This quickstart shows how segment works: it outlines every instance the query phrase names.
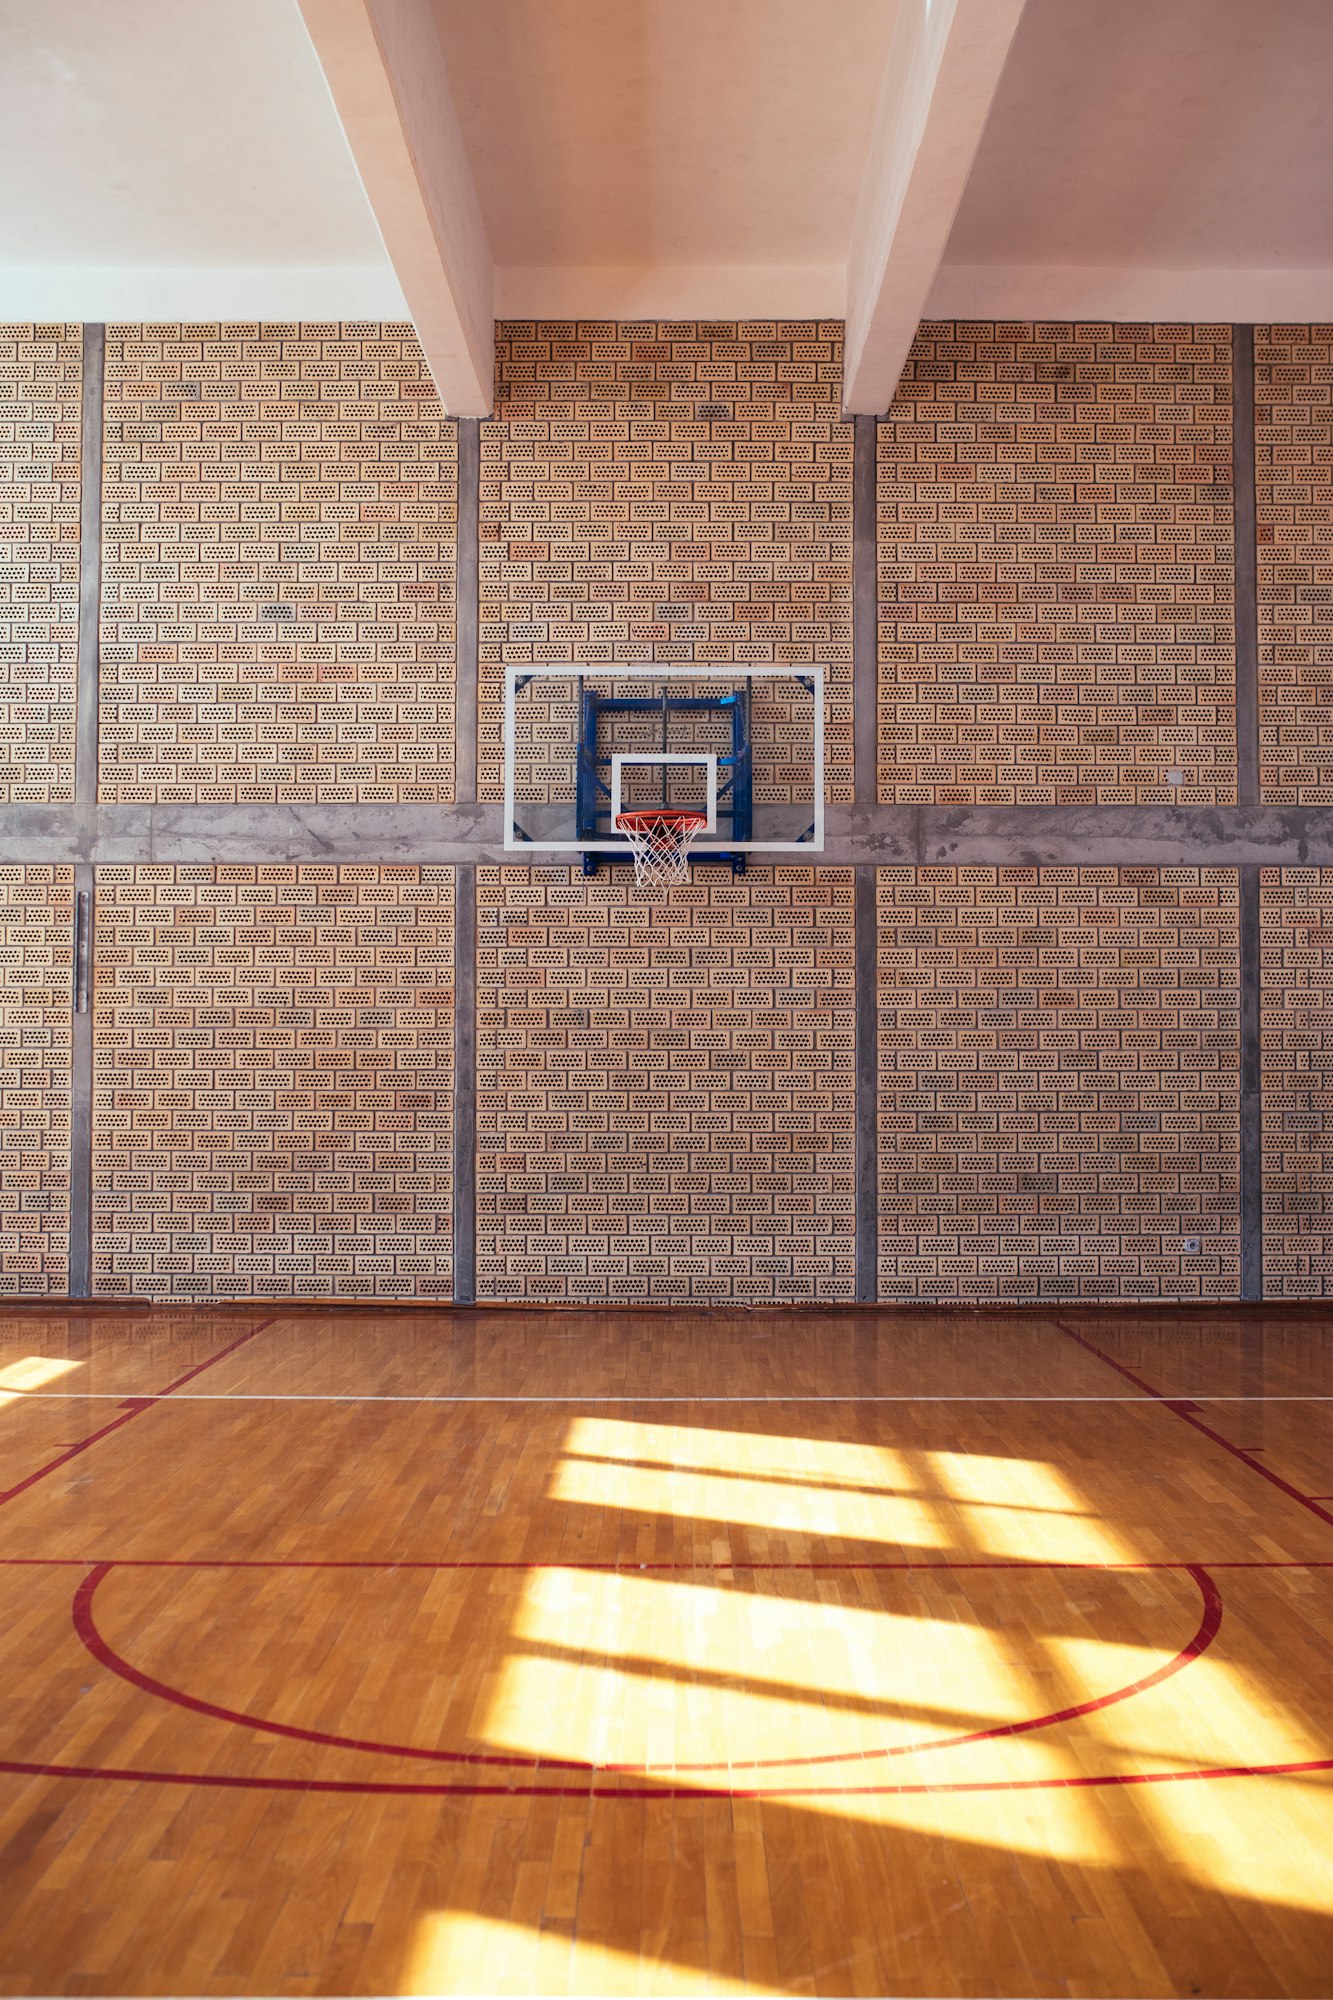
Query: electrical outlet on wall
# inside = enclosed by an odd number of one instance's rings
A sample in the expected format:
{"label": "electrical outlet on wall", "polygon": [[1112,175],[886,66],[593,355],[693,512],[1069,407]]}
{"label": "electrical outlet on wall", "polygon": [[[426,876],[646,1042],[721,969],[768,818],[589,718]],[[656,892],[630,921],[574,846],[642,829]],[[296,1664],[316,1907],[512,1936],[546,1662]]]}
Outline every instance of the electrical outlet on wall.
{"label": "electrical outlet on wall", "polygon": [[1186,1237],[1183,1242],[1183,1254],[1187,1256],[1196,1256],[1200,1254],[1200,1239],[1196,1237]]}

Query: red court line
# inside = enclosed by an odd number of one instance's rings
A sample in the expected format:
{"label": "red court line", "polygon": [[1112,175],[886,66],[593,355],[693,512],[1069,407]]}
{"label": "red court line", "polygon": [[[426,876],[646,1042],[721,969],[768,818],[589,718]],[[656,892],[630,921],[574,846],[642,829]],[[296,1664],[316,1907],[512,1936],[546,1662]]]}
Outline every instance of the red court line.
{"label": "red court line", "polygon": [[144,1400],[155,1400],[170,1396],[186,1386],[191,1381],[217,1364],[276,1322],[281,1315],[275,1314],[247,1330],[226,1346],[188,1370],[152,1397]]}
{"label": "red court line", "polygon": [[99,1664],[136,1689],[178,1707],[235,1725],[315,1745],[425,1762],[647,1776],[655,1772],[785,1769],[887,1759],[1020,1736],[1112,1707],[1174,1676],[1206,1652],[1220,1629],[1224,1603],[1207,1571],[1192,1565],[1187,1571],[1201,1593],[1201,1621],[1186,1646],[1169,1660],[1131,1684],[1042,1715],[917,1742],[820,1755],[714,1760],[675,1760],[652,1764],[606,1762],[434,1749],[359,1738],[282,1723],[206,1701],[142,1672],[113,1649],[96,1625],[93,1602],[97,1589],[116,1565],[106,1561],[89,1572],[75,1594],[72,1607],[74,1628],[84,1647]]}
{"label": "red court line", "polygon": [[225,1359],[274,1323],[280,1315],[273,1315],[242,1334],[226,1346],[179,1377],[165,1388],[148,1396],[125,1398],[125,1413],[78,1442],[7,1490],[0,1491],[0,1506],[6,1504],[151,1408],[160,1400],[171,1395],[205,1371]]}
{"label": "red court line", "polygon": [[1055,1778],[868,1785],[682,1786],[622,1786],[474,1783],[458,1784],[288,1778],[208,1772],[199,1773],[0,1760],[0,1775],[90,1780],[327,1795],[599,1798],[672,1801],[762,1798],[780,1799],[909,1796],[1101,1789],[1214,1780],[1313,1774],[1333,1770],[1333,1757],[1263,1764],[1218,1766],[1163,1772],[1084,1774]]}
{"label": "red court line", "polygon": [[72,1567],[85,1571],[100,1565],[122,1569],[219,1569],[441,1572],[460,1571],[618,1573],[759,1571],[785,1573],[980,1571],[1088,1572],[1097,1573],[1214,1570],[1316,1570],[1333,1568],[1333,1558],[1170,1559],[1112,1560],[981,1558],[802,1560],[740,1557],[651,1560],[569,1558],[558,1560],[409,1558],[311,1559],[294,1558],[27,1556],[0,1556],[0,1567]]}
{"label": "red court line", "polygon": [[1333,1515],[1316,1500],[1264,1465],[1244,1449],[1236,1445],[1201,1420],[1185,1407],[1189,1397],[1172,1397],[1159,1390],[1062,1321],[1057,1319],[1052,1322],[1058,1330],[1138,1387],[1148,1396],[1169,1410],[1327,1524],[1333,1527]]}

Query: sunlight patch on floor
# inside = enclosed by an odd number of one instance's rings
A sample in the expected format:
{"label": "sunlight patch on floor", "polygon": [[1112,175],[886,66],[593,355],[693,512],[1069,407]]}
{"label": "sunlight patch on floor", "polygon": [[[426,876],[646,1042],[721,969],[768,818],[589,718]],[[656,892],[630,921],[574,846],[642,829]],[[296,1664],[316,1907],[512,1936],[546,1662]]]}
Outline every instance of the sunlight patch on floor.
{"label": "sunlight patch on floor", "polygon": [[947,1543],[928,1503],[913,1497],[849,1490],[796,1479],[789,1462],[787,1483],[748,1477],[742,1464],[732,1473],[627,1463],[622,1460],[563,1460],[555,1471],[549,1492],[559,1503],[631,1510],[646,1515],[660,1515],[701,1524],[717,1523],[805,1535],[835,1537],[909,1548],[941,1548]]}
{"label": "sunlight patch on floor", "polygon": [[[1011,1853],[1028,1855],[1053,1861],[1116,1866],[1124,1860],[1114,1826],[1100,1809],[1097,1795],[1071,1790],[1052,1789],[1037,1791],[948,1792],[940,1789],[925,1793],[883,1791],[794,1797],[791,1805],[842,1822],[854,1822]],[[1057,1779],[1076,1775],[1079,1767],[1073,1758],[1050,1745],[1028,1744],[1024,1750],[1025,1775]],[[931,1780],[943,1779],[943,1765],[932,1765]],[[965,1782],[974,1772],[959,1767],[954,1774]],[[874,1782],[863,1769],[858,1782]]]}
{"label": "sunlight patch on floor", "polygon": [[595,1994],[748,1995],[772,1990],[710,1971],[621,1951],[602,1943],[462,1911],[431,1914],[418,1921],[399,1991],[406,1996],[469,1994]]}
{"label": "sunlight patch on floor", "polygon": [[922,1455],[939,1484],[941,1496],[959,1509],[970,1545],[985,1554],[1034,1561],[1135,1561],[1142,1552],[1119,1536],[1105,1519],[1088,1513],[1086,1499],[1076,1495],[1062,1473],[1048,1461],[931,1449]]}
{"label": "sunlight patch on floor", "polygon": [[26,1394],[41,1390],[83,1364],[77,1361],[32,1355],[0,1368],[0,1405],[12,1403]]}
{"label": "sunlight patch on floor", "polygon": [[[1333,1915],[1333,1774],[1284,1777],[1253,1776],[1207,1782],[1137,1787],[1134,1800],[1171,1867],[1211,1891],[1253,1901],[1258,1906],[1276,1905]],[[1249,1761],[1232,1755],[1231,1763]]]}
{"label": "sunlight patch on floor", "polygon": [[[1150,1761],[1155,1754],[1189,1766],[1227,1766],[1238,1763],[1261,1764],[1314,1759],[1327,1754],[1325,1743],[1308,1733],[1290,1713],[1269,1681],[1253,1688],[1243,1670],[1210,1653],[1189,1663],[1187,1673],[1135,1697],[1130,1710],[1121,1715],[1109,1710],[1088,1718],[1097,1734],[1121,1747],[1131,1742],[1136,1755]],[[1132,1682],[1162,1662],[1151,1649],[1104,1640],[1051,1634],[1043,1642],[1048,1653],[1066,1664],[1071,1679],[1082,1682],[1094,1673],[1117,1685]]]}
{"label": "sunlight patch on floor", "polygon": [[509,1630],[518,1651],[508,1658],[478,1736],[510,1748],[592,1762],[803,1757],[861,1751],[1021,1718],[1034,1708],[1029,1680],[1007,1663],[998,1636],[979,1624],[651,1576],[556,1569],[531,1574]]}
{"label": "sunlight patch on floor", "polygon": [[871,1488],[888,1493],[911,1487],[906,1458],[897,1450],[876,1444],[819,1439],[769,1430],[742,1430],[584,1416],[573,1420],[565,1436],[565,1450],[576,1456],[628,1461],[650,1461],[687,1470],[742,1471],[756,1477]]}

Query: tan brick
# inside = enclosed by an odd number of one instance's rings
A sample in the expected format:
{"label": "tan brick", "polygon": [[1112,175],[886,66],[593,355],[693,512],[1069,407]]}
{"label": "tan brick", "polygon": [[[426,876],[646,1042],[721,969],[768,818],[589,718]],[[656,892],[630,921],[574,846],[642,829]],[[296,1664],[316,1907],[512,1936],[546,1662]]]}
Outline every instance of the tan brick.
{"label": "tan brick", "polygon": [[73,868],[66,866],[24,866],[0,864],[0,1295],[60,1295],[68,1291],[73,927]]}
{"label": "tan brick", "polygon": [[880,1298],[1051,1299],[1236,1297],[1239,1289],[1239,952],[1237,871],[1182,868],[880,868],[878,951]]}
{"label": "tan brick", "polygon": [[1273,804],[1333,804],[1333,325],[1255,327],[1256,530],[1258,570],[1261,798]]}
{"label": "tan brick", "polygon": [[59,803],[73,799],[80,565],[82,338],[78,324],[4,323],[0,325],[0,800]]}
{"label": "tan brick", "polygon": [[822,664],[826,669],[828,796],[850,798],[852,425],[841,420],[842,323],[510,322],[497,325],[496,407],[481,437],[479,796],[502,797],[502,689],[505,664]]}
{"label": "tan brick", "polygon": [[94,1290],[110,1295],[228,1297],[264,1296],[447,1297],[452,1285],[453,870],[427,866],[142,866],[99,867],[95,1000]]}
{"label": "tan brick", "polygon": [[114,325],[107,328],[99,795],[107,801],[445,801],[453,799],[458,427],[444,417],[412,327],[357,322],[296,325]]}
{"label": "tan brick", "polygon": [[921,327],[890,414],[878,427],[879,797],[917,803],[1227,803],[1235,800],[1234,563],[1230,328],[1225,326],[927,322]]}
{"label": "tan brick", "polygon": [[624,868],[590,879],[566,870],[484,867],[478,871],[478,1297],[532,1300],[851,1300],[854,1287],[854,1029],[852,875],[848,869],[761,868],[739,879],[709,868],[659,898],[638,890]]}
{"label": "tan brick", "polygon": [[1333,1265],[1333,1016],[1333,868],[1262,869],[1260,884],[1262,1087],[1264,1167],[1263,1228],[1265,1297],[1326,1298]]}

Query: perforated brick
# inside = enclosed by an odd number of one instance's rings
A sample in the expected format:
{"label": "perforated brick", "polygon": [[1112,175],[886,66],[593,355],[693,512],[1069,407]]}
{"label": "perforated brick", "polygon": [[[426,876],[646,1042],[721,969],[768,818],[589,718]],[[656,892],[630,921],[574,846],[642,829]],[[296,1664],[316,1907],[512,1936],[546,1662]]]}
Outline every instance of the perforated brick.
{"label": "perforated brick", "polygon": [[1333,804],[1333,326],[1267,326],[1255,327],[1256,518],[1262,799],[1277,804]]}
{"label": "perforated brick", "polygon": [[449,868],[416,866],[145,866],[99,868],[95,1006],[94,1273],[98,1293],[144,1296],[444,1297],[451,1290],[454,876]]}
{"label": "perforated brick", "polygon": [[1327,1298],[1333,1273],[1333,868],[1262,869],[1260,880],[1262,1093],[1264,1166],[1263,1221],[1264,1295],[1275,1298]]}
{"label": "perforated brick", "polygon": [[589,880],[565,870],[484,867],[478,870],[478,1053],[477,1292],[485,1300],[850,1300],[854,1290],[854,1029],[852,872],[846,869],[757,868],[741,881],[709,868],[659,898],[637,890],[624,868]]}
{"label": "perforated brick", "polygon": [[1175,868],[881,868],[878,872],[878,999],[880,1207],[879,1290],[881,1298],[1052,1299],[1233,1297],[1239,1290],[1239,999],[1238,885],[1236,870]]}
{"label": "perforated brick", "polygon": [[924,322],[887,419],[878,425],[879,795],[884,800],[927,803],[1223,803],[1235,801],[1234,568],[1230,328],[1223,326]]}
{"label": "perforated brick", "polygon": [[73,799],[80,544],[82,364],[81,327],[67,323],[0,323],[0,800],[62,803]]}
{"label": "perforated brick", "polygon": [[24,866],[0,864],[0,1295],[63,1295],[68,1289],[73,923],[73,868],[66,866]]}
{"label": "perforated brick", "polygon": [[497,324],[496,413],[481,431],[479,796],[502,797],[502,688],[505,663],[821,664],[827,668],[826,776],[831,799],[851,797],[852,425],[841,420],[842,323],[508,322]]}
{"label": "perforated brick", "polygon": [[100,761],[101,797],[113,801],[449,801],[453,796],[457,489],[456,425],[444,417],[412,327],[361,323],[110,326],[107,331]]}

